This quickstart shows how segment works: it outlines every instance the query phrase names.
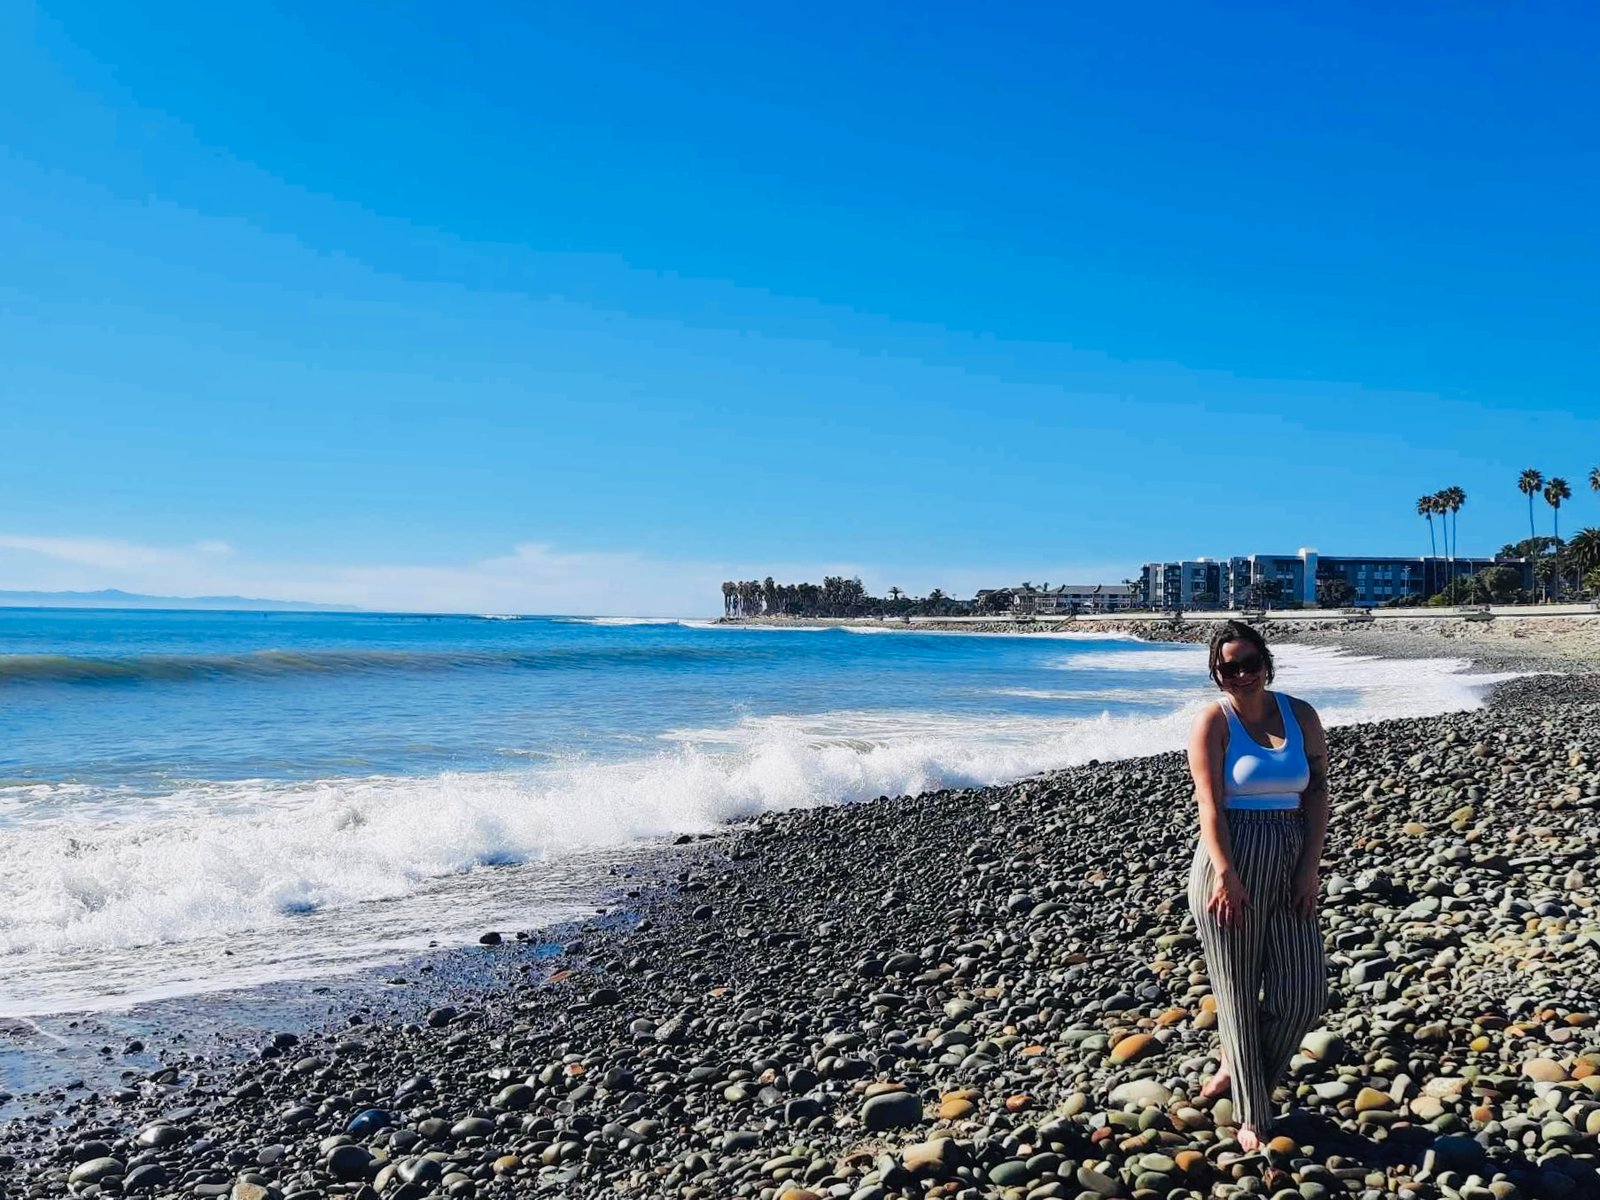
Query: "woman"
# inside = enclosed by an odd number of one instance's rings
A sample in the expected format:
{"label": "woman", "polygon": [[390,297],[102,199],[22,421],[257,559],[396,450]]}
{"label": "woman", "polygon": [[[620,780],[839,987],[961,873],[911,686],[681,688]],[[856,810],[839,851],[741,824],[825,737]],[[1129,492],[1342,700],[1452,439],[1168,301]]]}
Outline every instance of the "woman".
{"label": "woman", "polygon": [[1274,677],[1273,657],[1260,633],[1245,623],[1229,620],[1218,627],[1210,641],[1209,673],[1223,694],[1220,703],[1207,706],[1194,723],[1187,750],[1199,809],[1200,841],[1189,882],[1189,904],[1197,922],[1216,1004],[1223,1053],[1219,1069],[1200,1094],[1210,1100],[1233,1088],[1239,1145],[1247,1152],[1261,1147],[1273,1118],[1271,1094],[1304,1037],[1325,1010],[1325,959],[1317,916],[1318,874],[1328,817],[1326,738],[1316,711],[1307,703],[1266,689]]}

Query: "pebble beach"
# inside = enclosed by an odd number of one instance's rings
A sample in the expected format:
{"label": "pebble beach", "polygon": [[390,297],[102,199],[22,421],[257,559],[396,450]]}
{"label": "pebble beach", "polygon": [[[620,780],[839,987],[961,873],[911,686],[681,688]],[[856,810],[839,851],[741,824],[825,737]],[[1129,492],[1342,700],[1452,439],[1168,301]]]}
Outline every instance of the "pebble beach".
{"label": "pebble beach", "polygon": [[[615,912],[559,931],[491,930],[471,953],[494,964],[468,988],[402,1020],[352,1012],[299,1035],[269,1029],[232,1053],[199,1057],[171,1048],[158,1070],[127,1071],[121,1087],[57,1092],[0,1128],[0,1197],[137,1196],[291,1200],[551,1195],[888,1200],[892,1197],[1175,1200],[1250,1194],[1284,1200],[1600,1196],[1600,681],[1591,655],[1483,647],[1483,660],[1540,672],[1500,686],[1482,710],[1331,729],[1333,802],[1321,903],[1332,994],[1324,1025],[1307,1038],[1277,1099],[1283,1115],[1266,1150],[1245,1155],[1231,1138],[1231,1104],[1197,1098],[1216,1062],[1215,1013],[1183,887],[1196,836],[1190,784],[1181,754],[1094,764],[1007,784],[769,815],[617,867]],[[1317,634],[1359,651],[1404,656],[1336,630]]]}

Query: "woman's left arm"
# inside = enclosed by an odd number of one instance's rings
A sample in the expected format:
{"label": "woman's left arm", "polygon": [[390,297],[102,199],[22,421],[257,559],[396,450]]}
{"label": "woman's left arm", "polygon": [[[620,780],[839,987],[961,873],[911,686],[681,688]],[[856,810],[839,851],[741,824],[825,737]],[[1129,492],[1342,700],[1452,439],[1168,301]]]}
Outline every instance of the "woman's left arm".
{"label": "woman's left arm", "polygon": [[1295,714],[1300,725],[1310,773],[1309,785],[1301,794],[1305,826],[1304,845],[1293,883],[1292,905],[1297,914],[1308,918],[1315,915],[1319,889],[1319,865],[1324,850],[1329,813],[1328,768],[1328,751],[1325,733],[1315,709],[1304,701],[1294,700]]}

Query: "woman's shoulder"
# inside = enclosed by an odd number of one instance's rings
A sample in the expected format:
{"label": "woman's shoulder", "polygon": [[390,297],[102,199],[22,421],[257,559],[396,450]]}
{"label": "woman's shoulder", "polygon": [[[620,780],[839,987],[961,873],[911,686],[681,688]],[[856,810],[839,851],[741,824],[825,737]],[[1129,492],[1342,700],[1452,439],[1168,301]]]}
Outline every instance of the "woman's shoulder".
{"label": "woman's shoulder", "polygon": [[1227,725],[1227,712],[1225,703],[1221,700],[1207,701],[1197,713],[1192,724],[1192,730],[1213,730],[1219,727],[1225,730]]}
{"label": "woman's shoulder", "polygon": [[1307,719],[1318,719],[1317,711],[1313,705],[1302,699],[1280,691],[1278,694],[1290,707],[1297,718],[1303,721]]}
{"label": "woman's shoulder", "polygon": [[1221,701],[1207,701],[1196,714],[1190,728],[1187,750],[1192,766],[1197,760],[1197,756],[1210,756],[1224,753],[1229,740],[1227,718]]}

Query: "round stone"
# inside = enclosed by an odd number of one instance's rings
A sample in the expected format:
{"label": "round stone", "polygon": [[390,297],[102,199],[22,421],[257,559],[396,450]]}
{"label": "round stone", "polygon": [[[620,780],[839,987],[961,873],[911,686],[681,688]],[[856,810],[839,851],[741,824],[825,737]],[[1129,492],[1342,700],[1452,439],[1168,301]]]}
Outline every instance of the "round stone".
{"label": "round stone", "polygon": [[123,1189],[128,1192],[138,1192],[163,1187],[169,1182],[169,1176],[165,1167],[159,1163],[147,1163],[131,1170],[123,1180]]}
{"label": "round stone", "polygon": [[1536,1082],[1564,1082],[1568,1077],[1567,1071],[1556,1061],[1546,1058],[1533,1058],[1522,1063],[1522,1072],[1524,1076]]}
{"label": "round stone", "polygon": [[1362,1087],[1358,1093],[1354,1102],[1355,1112],[1360,1113],[1371,1111],[1387,1111],[1393,1107],[1393,1101],[1388,1094],[1371,1087]]}
{"label": "round stone", "polygon": [[165,1122],[149,1124],[141,1129],[135,1137],[136,1143],[143,1148],[167,1148],[185,1140],[186,1134],[181,1127]]}
{"label": "round stone", "polygon": [[346,1131],[353,1137],[365,1137],[393,1124],[393,1119],[385,1109],[367,1109],[359,1113],[347,1124]]}
{"label": "round stone", "polygon": [[111,1176],[120,1176],[124,1174],[125,1166],[121,1160],[108,1156],[104,1156],[91,1159],[80,1164],[72,1170],[68,1178],[69,1184],[86,1184],[97,1183]]}
{"label": "round stone", "polygon": [[1344,1041],[1338,1034],[1324,1029],[1312,1031],[1302,1040],[1301,1053],[1316,1062],[1331,1066],[1338,1066],[1344,1059],[1347,1050]]}
{"label": "round stone", "polygon": [[492,1106],[497,1109],[508,1110],[521,1110],[531,1107],[537,1098],[537,1089],[523,1083],[509,1085],[499,1091],[493,1099]]}
{"label": "round stone", "polygon": [[867,1100],[861,1110],[861,1120],[866,1129],[876,1131],[913,1126],[923,1121],[922,1104],[917,1096],[908,1092],[894,1092],[875,1096]]}
{"label": "round stone", "polygon": [[403,1183],[415,1184],[425,1188],[442,1180],[442,1170],[438,1162],[431,1158],[418,1157],[405,1160],[398,1164],[396,1173]]}
{"label": "round stone", "polygon": [[352,1182],[366,1179],[372,1159],[371,1154],[362,1146],[347,1144],[334,1148],[327,1158],[328,1168],[335,1177],[344,1182]]}
{"label": "round stone", "polygon": [[1122,1083],[1111,1091],[1108,1098],[1113,1105],[1122,1106],[1133,1103],[1142,1108],[1162,1107],[1172,1100],[1172,1091],[1154,1079],[1136,1079]]}
{"label": "round stone", "polygon": [[1118,1041],[1111,1050],[1110,1059],[1112,1063],[1120,1065],[1136,1061],[1160,1047],[1149,1033],[1135,1033]]}
{"label": "round stone", "polygon": [[957,1120],[968,1116],[975,1112],[977,1107],[967,1093],[951,1093],[942,1097],[938,1106],[937,1115],[940,1120]]}
{"label": "round stone", "polygon": [[1010,1159],[997,1164],[989,1170],[988,1175],[991,1182],[1000,1187],[1020,1186],[1027,1181],[1028,1165],[1024,1160]]}

